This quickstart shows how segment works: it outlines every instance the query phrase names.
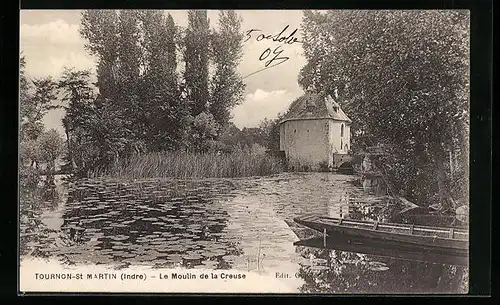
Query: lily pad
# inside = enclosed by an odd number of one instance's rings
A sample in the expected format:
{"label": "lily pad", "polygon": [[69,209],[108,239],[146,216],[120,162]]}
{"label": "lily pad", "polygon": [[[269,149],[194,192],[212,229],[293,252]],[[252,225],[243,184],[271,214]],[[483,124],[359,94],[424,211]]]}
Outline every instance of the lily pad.
{"label": "lily pad", "polygon": [[201,254],[204,256],[208,258],[216,257],[225,255],[226,253],[226,251],[222,250],[212,250],[208,251],[205,251]]}
{"label": "lily pad", "polygon": [[118,252],[120,253],[115,253],[114,255],[119,257],[128,258],[133,258],[137,256],[138,255],[130,253],[124,252]]}
{"label": "lily pad", "polygon": [[330,268],[325,266],[319,265],[314,265],[316,266],[312,266],[308,269],[310,270],[313,271],[320,271],[327,270]]}
{"label": "lily pad", "polygon": [[318,264],[323,264],[327,263],[327,260],[325,259],[320,258],[316,258],[315,260],[314,258],[314,262]]}
{"label": "lily pad", "polygon": [[191,253],[193,254],[187,254],[183,256],[183,259],[190,260],[195,260],[202,259],[203,257],[202,255],[195,253]]}
{"label": "lily pad", "polygon": [[170,263],[174,263],[172,264],[178,263],[182,263],[183,260],[181,256],[180,255],[176,256],[172,255],[173,256],[169,256],[167,260]]}
{"label": "lily pad", "polygon": [[388,268],[385,263],[379,262],[369,262],[368,267],[369,270],[376,271],[384,271],[389,270],[389,266]]}
{"label": "lily pad", "polygon": [[218,264],[218,262],[216,261],[206,261],[202,262],[203,265],[208,268],[212,268],[215,269],[215,268]]}
{"label": "lily pad", "polygon": [[169,247],[170,251],[181,252],[186,250],[186,246],[178,244],[174,245],[173,245]]}

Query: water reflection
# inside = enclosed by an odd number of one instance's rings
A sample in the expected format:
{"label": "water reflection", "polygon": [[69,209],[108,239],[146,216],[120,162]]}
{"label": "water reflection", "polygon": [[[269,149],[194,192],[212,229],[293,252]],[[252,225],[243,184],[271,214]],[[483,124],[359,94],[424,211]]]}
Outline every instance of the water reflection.
{"label": "water reflection", "polygon": [[147,265],[162,268],[176,267],[214,269],[234,269],[263,272],[273,270],[300,275],[302,282],[297,285],[297,291],[308,292],[372,292],[453,290],[457,287],[435,285],[435,278],[431,276],[437,267],[420,263],[385,258],[341,250],[322,249],[293,245],[299,238],[312,237],[314,233],[293,223],[293,218],[301,214],[310,213],[355,219],[386,221],[402,208],[384,194],[355,185],[356,177],[329,173],[294,173],[262,178],[228,179],[214,179],[194,181],[149,179],[125,182],[109,179],[58,181],[56,190],[23,198],[21,206],[21,257],[35,256],[56,258],[68,264],[87,263],[113,265],[120,269],[132,265]]}
{"label": "water reflection", "polygon": [[463,271],[460,267],[440,264],[433,264],[368,256],[352,252],[333,250],[322,250],[299,246],[298,250],[303,257],[310,257],[309,263],[301,265],[299,273],[306,283],[299,290],[304,293],[418,293],[440,292],[445,293],[455,293],[463,280]]}

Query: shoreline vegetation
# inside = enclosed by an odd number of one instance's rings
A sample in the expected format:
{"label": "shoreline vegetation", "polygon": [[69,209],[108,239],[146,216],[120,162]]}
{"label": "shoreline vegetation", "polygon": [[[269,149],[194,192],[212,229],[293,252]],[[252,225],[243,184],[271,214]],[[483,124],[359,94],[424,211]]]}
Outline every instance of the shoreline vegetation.
{"label": "shoreline vegetation", "polygon": [[110,177],[122,179],[167,178],[232,178],[258,176],[267,176],[284,172],[284,166],[279,159],[270,155],[265,152],[246,149],[238,149],[229,153],[207,152],[202,153],[178,151],[150,153],[135,155],[127,159],[119,161],[104,169],[98,169],[90,172],[89,177],[95,178],[100,177]]}

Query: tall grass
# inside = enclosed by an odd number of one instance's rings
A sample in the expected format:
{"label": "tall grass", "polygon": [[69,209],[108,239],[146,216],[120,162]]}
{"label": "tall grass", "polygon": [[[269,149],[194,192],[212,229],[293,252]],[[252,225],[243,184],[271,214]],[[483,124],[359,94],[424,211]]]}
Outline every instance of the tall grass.
{"label": "tall grass", "polygon": [[265,176],[279,173],[283,171],[283,166],[278,159],[263,152],[248,150],[239,150],[226,154],[220,154],[213,152],[202,153],[186,152],[169,152],[151,153],[140,155],[136,155],[127,160],[118,162],[104,170],[95,171],[91,173],[91,177],[107,176],[107,177],[131,179],[150,178],[225,178],[257,176]]}

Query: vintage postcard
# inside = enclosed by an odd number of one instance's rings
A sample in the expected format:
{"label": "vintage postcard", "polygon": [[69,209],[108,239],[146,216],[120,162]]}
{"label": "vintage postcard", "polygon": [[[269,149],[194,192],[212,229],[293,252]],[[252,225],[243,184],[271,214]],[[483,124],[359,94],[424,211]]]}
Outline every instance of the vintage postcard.
{"label": "vintage postcard", "polygon": [[461,293],[468,293],[469,213],[469,10],[85,10],[20,10],[19,172],[19,292],[210,293],[392,294]]}

